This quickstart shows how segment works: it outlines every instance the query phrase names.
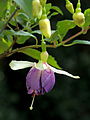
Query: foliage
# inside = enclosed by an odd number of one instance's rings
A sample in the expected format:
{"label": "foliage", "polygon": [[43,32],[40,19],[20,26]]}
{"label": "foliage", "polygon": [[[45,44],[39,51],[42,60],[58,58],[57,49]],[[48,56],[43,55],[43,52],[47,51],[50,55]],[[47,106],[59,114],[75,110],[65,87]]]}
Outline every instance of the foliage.
{"label": "foliage", "polygon": [[[12,50],[12,49],[15,44],[16,43],[21,45],[32,40],[29,39],[34,38],[36,41],[36,47],[34,44],[34,47],[38,48],[38,44],[37,41],[39,41],[37,35],[35,35],[35,31],[33,28],[38,25],[39,19],[33,17],[31,13],[32,13],[32,0],[25,0],[27,1],[21,0],[17,0],[11,1],[13,0],[9,0],[6,2],[7,1],[2,1],[0,5],[2,6],[0,8],[2,8],[4,4],[5,8],[3,8],[0,20],[1,31],[0,36],[0,53],[4,55],[5,53],[5,52],[9,51],[7,54],[8,55],[10,51],[11,53],[12,52],[16,50]],[[51,43],[56,43],[56,45],[55,47],[63,45],[66,46],[62,43],[64,43],[68,42],[64,40],[64,38],[67,34],[69,30],[75,28],[76,25],[75,24],[73,20],[62,20],[57,22],[57,28],[52,34],[51,38],[47,39],[46,37],[45,41],[48,41],[49,45]],[[63,15],[63,13],[60,8],[56,6],[52,6],[52,4],[50,3],[46,4],[45,5],[46,13],[41,13],[48,15],[48,19],[49,18],[52,16],[59,14]],[[84,25],[84,27],[82,27],[82,34],[84,33],[85,34],[83,31],[87,31],[89,28],[90,21],[89,18],[90,11],[88,8],[84,13],[86,21]],[[85,41],[84,42],[80,40],[80,42],[78,39],[78,42],[74,42],[71,44],[69,45],[76,44],[88,44],[89,46],[89,42]],[[36,58],[36,54],[34,55],[33,53],[33,57],[29,52],[31,52],[27,50],[26,54],[30,56],[34,58]],[[58,66],[54,64],[52,64],[53,66],[58,68]],[[6,13],[5,15],[5,10],[8,11],[8,16]],[[53,9],[53,12],[51,13],[50,9]],[[16,9],[16,12],[13,16],[13,13]],[[17,7],[21,7],[20,8],[18,11]],[[57,62],[54,59],[53,59],[53,62]],[[9,17],[11,17],[11,18],[8,22]],[[50,61],[52,61],[52,59],[50,57],[49,59],[51,59]],[[23,50],[19,52],[21,52],[23,53]],[[54,47],[54,45],[50,46],[53,47]],[[20,24],[21,26],[21,27],[19,26]],[[38,29],[36,30],[39,31]],[[36,32],[37,33],[38,35],[38,32]],[[69,42],[71,39],[70,37],[70,39]],[[47,46],[48,48],[48,43]],[[25,51],[27,48],[24,50]],[[87,26],[87,30],[86,28]],[[19,51],[19,47],[18,50]],[[85,30],[84,29],[85,27]]]}

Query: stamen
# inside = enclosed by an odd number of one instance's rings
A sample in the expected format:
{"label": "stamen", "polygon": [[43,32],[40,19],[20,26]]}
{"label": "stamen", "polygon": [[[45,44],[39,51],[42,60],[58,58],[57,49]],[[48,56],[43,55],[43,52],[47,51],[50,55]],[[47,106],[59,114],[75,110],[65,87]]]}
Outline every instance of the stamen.
{"label": "stamen", "polygon": [[31,111],[33,109],[33,105],[35,97],[35,95],[34,93],[31,105],[29,108]]}

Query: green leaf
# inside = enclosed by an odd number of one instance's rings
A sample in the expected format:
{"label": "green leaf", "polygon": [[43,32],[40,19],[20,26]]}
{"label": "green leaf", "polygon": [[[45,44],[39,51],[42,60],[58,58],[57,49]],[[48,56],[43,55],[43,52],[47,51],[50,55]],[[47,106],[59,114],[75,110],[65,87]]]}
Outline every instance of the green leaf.
{"label": "green leaf", "polygon": [[90,45],[90,41],[82,40],[74,40],[73,42],[69,44],[65,44],[64,46],[71,46],[77,44],[79,44]]}
{"label": "green leaf", "polygon": [[27,22],[29,21],[29,17],[24,13],[18,13],[20,14],[16,17],[16,21],[24,27],[25,27]]}
{"label": "green leaf", "polygon": [[69,30],[74,28],[76,26],[74,22],[71,20],[62,20],[64,21],[59,21],[57,24],[57,30],[61,37],[61,39],[63,39]]}
{"label": "green leaf", "polygon": [[6,40],[5,38],[5,43],[6,43],[8,47],[10,47],[13,41],[13,37],[12,36],[8,34],[9,35],[5,36]]}
{"label": "green leaf", "polygon": [[0,12],[1,10],[0,14],[0,18],[4,16],[5,15],[5,11],[7,7],[7,4],[8,0],[0,0]]}
{"label": "green leaf", "polygon": [[41,31],[39,30],[34,30],[36,31],[32,31],[31,33],[35,33],[41,35],[42,35]]}
{"label": "green leaf", "polygon": [[56,41],[57,43],[58,39],[60,41],[61,40],[61,36],[60,35],[57,31],[57,30],[53,32],[50,38],[50,42],[55,42]]}
{"label": "green leaf", "polygon": [[9,22],[11,25],[16,27],[16,23],[17,24],[15,19],[13,17],[12,20]]}
{"label": "green leaf", "polygon": [[2,28],[5,23],[2,21],[0,21],[0,30]]}
{"label": "green leaf", "polygon": [[29,17],[33,16],[31,15],[32,9],[32,0],[13,0],[25,11],[23,12],[27,12],[26,13]]}
{"label": "green leaf", "polygon": [[23,44],[31,37],[27,36],[18,36],[17,39],[16,43],[17,42],[19,44]]}
{"label": "green leaf", "polygon": [[56,60],[54,58],[54,56],[53,58],[50,54],[47,61],[48,65],[49,63],[52,67],[53,66],[56,68],[60,69],[62,68],[58,66],[60,65],[58,65]]}
{"label": "green leaf", "polygon": [[[0,21],[0,31],[2,29],[5,23],[6,22]],[[2,35],[4,34],[0,33],[0,37],[4,36]]]}
{"label": "green leaf", "polygon": [[11,31],[13,35],[20,36],[26,36],[35,37],[35,36],[28,32],[26,32],[22,30],[15,32],[17,31],[11,30],[9,31]]}
{"label": "green leaf", "polygon": [[[35,49],[29,48],[27,48],[23,50],[18,51],[25,54],[35,59],[40,60],[40,56],[41,52]],[[49,64],[59,69],[60,69],[60,68],[55,59],[50,55],[49,54],[48,61],[47,60],[48,64]]]}
{"label": "green leaf", "polygon": [[4,35],[9,35],[7,34],[11,35],[18,36],[18,38],[16,42],[19,44],[22,44],[26,42],[26,40],[27,40],[31,37],[33,37],[36,41],[37,38],[32,34],[28,32],[26,32],[22,30],[15,32],[17,31],[11,30],[6,30],[5,32],[4,30]]}
{"label": "green leaf", "polygon": [[45,4],[46,12],[46,14],[48,14],[50,10],[52,5],[50,4],[52,3],[47,3],[49,4]]}
{"label": "green leaf", "polygon": [[[6,17],[8,20],[10,16],[13,12],[14,14],[15,8],[16,10],[16,5],[14,4],[12,4],[12,0],[7,0],[9,1],[8,4],[9,7],[7,11],[6,12]],[[16,20],[16,16],[18,15],[19,11],[18,9],[17,15],[16,13],[9,22],[9,24],[10,24],[16,27],[16,23],[17,25]],[[8,12],[9,12],[9,13],[8,14]]]}
{"label": "green leaf", "polygon": [[86,9],[84,13],[85,18],[85,22],[84,27],[86,27],[90,25],[90,8],[88,9]]}
{"label": "green leaf", "polygon": [[21,52],[35,59],[40,60],[40,54],[41,52],[35,49],[29,48],[27,48],[18,52]]}
{"label": "green leaf", "polygon": [[[13,36],[11,34],[7,33],[5,35],[5,31],[0,34],[1,35],[0,38],[0,54],[6,52],[4,51],[8,51],[7,50],[11,45],[13,41]],[[6,31],[7,31],[7,30],[6,29]]]}
{"label": "green leaf", "polygon": [[8,48],[8,45],[6,44],[4,38],[2,41],[0,38],[0,54],[4,53],[4,50],[5,52]]}
{"label": "green leaf", "polygon": [[49,19],[53,16],[60,14],[57,12],[53,12],[53,13],[49,15]]}
{"label": "green leaf", "polygon": [[[49,14],[50,13],[50,9],[52,9],[56,11],[58,13],[62,15],[63,15],[63,13],[60,8],[56,6],[52,6],[52,5],[53,4],[49,3],[45,5],[46,10],[46,14]],[[55,12],[54,14],[56,14]]]}
{"label": "green leaf", "polygon": [[53,6],[50,8],[56,11],[62,15],[63,15],[63,13],[60,8],[56,6]]}
{"label": "green leaf", "polygon": [[33,37],[36,41],[37,38],[33,35],[31,33],[20,30],[21,31],[15,32],[14,30],[13,35],[18,36],[19,36],[16,42],[19,44],[22,44],[26,42],[26,40],[27,40],[31,37]]}

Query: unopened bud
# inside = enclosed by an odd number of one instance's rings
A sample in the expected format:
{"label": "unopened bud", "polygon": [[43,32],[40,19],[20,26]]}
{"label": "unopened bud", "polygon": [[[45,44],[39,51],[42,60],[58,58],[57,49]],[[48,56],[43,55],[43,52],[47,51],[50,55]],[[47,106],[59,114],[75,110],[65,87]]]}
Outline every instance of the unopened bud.
{"label": "unopened bud", "polygon": [[45,18],[46,19],[41,19],[39,22],[39,26],[40,30],[42,33],[46,38],[50,38],[51,36],[51,27],[49,19]]}
{"label": "unopened bud", "polygon": [[33,17],[35,17],[39,19],[41,18],[42,12],[42,7],[39,0],[33,0],[32,3],[32,13]]}
{"label": "unopened bud", "polygon": [[66,7],[69,12],[73,14],[74,12],[74,8],[72,3],[68,0],[66,2]]}
{"label": "unopened bud", "polygon": [[44,62],[47,62],[48,56],[48,52],[46,51],[44,52],[42,52],[40,56],[41,56],[41,60]]}
{"label": "unopened bud", "polygon": [[85,21],[85,17],[83,13],[81,12],[77,12],[79,13],[74,13],[73,15],[73,19],[76,25],[80,27],[82,27],[84,25]]}
{"label": "unopened bud", "polygon": [[81,11],[81,5],[80,0],[78,0],[77,7],[74,14],[73,15],[73,19],[76,25],[80,27],[82,27],[84,25],[85,21],[85,16],[84,15]]}
{"label": "unopened bud", "polygon": [[44,6],[47,1],[48,0],[40,0],[41,5]]}

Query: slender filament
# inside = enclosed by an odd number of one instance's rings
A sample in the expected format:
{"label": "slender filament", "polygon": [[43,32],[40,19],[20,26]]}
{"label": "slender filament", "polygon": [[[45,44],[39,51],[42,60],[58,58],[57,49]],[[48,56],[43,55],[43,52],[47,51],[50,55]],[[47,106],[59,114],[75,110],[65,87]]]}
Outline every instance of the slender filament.
{"label": "slender filament", "polygon": [[31,104],[32,105],[29,107],[31,111],[33,109],[33,105],[35,97],[35,93],[33,96],[33,98]]}

